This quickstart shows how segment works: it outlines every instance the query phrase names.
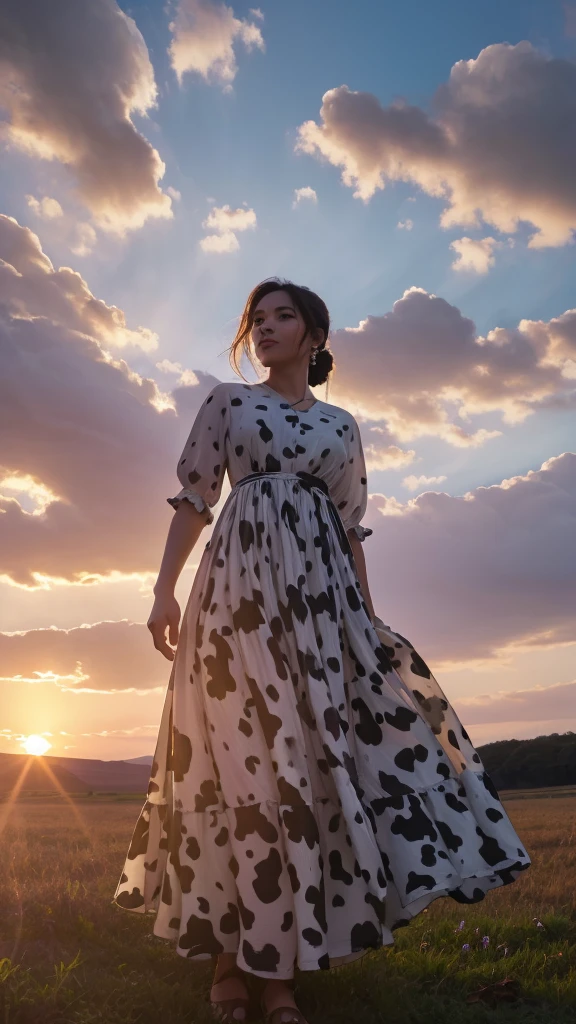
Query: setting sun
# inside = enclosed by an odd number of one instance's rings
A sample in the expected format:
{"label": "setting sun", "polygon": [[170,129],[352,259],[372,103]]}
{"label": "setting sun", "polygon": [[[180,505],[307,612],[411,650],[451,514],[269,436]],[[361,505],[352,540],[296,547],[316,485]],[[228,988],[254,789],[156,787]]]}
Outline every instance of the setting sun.
{"label": "setting sun", "polygon": [[51,744],[43,737],[38,735],[29,735],[22,744],[27,754],[40,756],[46,753],[47,750],[51,748]]}

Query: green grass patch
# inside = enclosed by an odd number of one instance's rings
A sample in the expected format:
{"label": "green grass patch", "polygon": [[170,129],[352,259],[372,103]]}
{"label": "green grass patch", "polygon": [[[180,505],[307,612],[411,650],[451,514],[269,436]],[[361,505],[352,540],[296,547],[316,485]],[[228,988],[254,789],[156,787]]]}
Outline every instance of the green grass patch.
{"label": "green grass patch", "polygon": [[[193,963],[176,955],[173,944],[152,935],[153,916],[131,915],[111,903],[142,797],[114,797],[74,798],[74,802],[25,799],[2,812],[7,819],[0,840],[4,869],[0,883],[0,1024],[111,1024],[208,1023],[212,1018],[207,1002],[212,970],[210,962]],[[576,1017],[576,909],[573,896],[576,871],[576,798],[565,794],[549,801],[527,795],[507,802],[508,812],[534,863],[513,885],[490,892],[482,903],[467,907],[442,897],[395,935],[395,945],[367,953],[360,961],[326,972],[296,972],[298,1001],[311,1024],[347,1024],[351,1019],[366,1024],[513,1024],[573,1024]]]}

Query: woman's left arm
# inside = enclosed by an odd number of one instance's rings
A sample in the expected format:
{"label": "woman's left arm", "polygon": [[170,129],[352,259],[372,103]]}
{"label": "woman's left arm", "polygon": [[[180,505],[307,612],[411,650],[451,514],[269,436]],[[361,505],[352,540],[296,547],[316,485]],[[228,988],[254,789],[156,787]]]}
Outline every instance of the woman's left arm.
{"label": "woman's left arm", "polygon": [[361,585],[362,595],[368,608],[371,619],[374,620],[375,614],[372,600],[369,589],[367,575],[365,559],[363,549],[363,545],[354,529],[351,529],[346,532],[349,539],[355,562],[358,579]]}

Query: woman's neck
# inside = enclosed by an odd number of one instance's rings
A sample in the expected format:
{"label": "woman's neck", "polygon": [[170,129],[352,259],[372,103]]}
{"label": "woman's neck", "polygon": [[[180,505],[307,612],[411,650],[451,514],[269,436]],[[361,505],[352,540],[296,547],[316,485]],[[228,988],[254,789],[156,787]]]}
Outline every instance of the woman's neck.
{"label": "woman's neck", "polygon": [[299,404],[301,401],[314,399],[314,396],[310,389],[305,375],[301,373],[285,374],[273,374],[271,371],[265,381],[272,389],[286,399],[289,404]]}

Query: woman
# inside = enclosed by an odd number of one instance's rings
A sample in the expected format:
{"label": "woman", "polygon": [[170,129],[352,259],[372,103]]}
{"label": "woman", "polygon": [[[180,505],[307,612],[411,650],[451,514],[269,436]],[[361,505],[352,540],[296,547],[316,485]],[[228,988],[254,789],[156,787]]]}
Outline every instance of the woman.
{"label": "woman", "polygon": [[[409,642],[374,615],[361,543],[372,531],[360,526],[368,501],[365,463],[358,424],[348,411],[316,399],[310,388],[327,381],[333,362],[328,348],[329,316],[323,300],[307,289],[274,278],[257,286],[249,296],[230,355],[236,371],[242,350],[270,371],[259,384],[224,382],[212,389],[199,410],[177,468],[183,489],[168,502],[176,509],[154,593],[156,597],[148,625],[156,647],[173,663],[146,802],[137,823],[115,899],[125,909],[157,912],[154,934],[177,941],[177,952],[193,960],[217,959],[210,1000],[224,1022],[248,1019],[250,988],[260,978],[261,1006],[268,1024],[305,1023],[293,996],[293,970],[329,969],[393,941],[393,933],[438,897],[448,895],[462,904],[480,901],[489,889],[512,882],[530,863],[468,736],[422,658]],[[177,578],[220,496],[226,468],[232,487],[201,558],[179,632],[180,610],[173,593]]]}

